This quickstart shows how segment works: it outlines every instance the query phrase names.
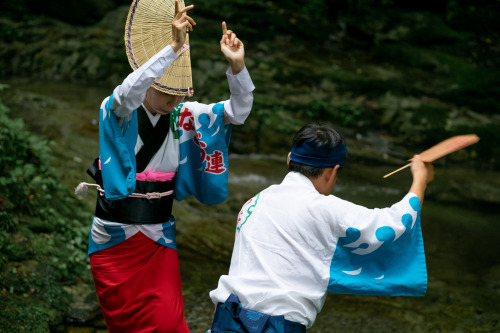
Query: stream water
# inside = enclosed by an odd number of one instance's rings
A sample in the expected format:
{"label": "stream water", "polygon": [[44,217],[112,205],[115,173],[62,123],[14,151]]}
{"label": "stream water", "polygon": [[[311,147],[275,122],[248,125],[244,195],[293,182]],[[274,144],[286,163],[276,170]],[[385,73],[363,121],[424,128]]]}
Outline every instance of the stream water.
{"label": "stream water", "polygon": [[[324,308],[310,332],[500,332],[500,243],[497,238],[500,232],[500,213],[496,207],[466,200],[447,200],[440,188],[444,182],[461,182],[470,177],[477,177],[483,182],[498,180],[498,173],[487,173],[460,167],[436,164],[436,181],[430,184],[422,213],[422,225],[428,272],[428,291],[424,297],[372,297],[329,294]],[[178,224],[178,244],[184,293],[186,318],[192,332],[204,332],[209,328],[213,313],[213,307],[207,293],[216,286],[219,276],[227,272],[233,243],[236,214],[247,199],[271,184],[280,182],[286,172],[285,156],[232,155],[230,159],[230,193],[227,201],[218,206],[205,206],[190,198],[175,204],[174,211]],[[86,178],[85,170],[98,152],[96,119],[100,102],[108,91],[102,88],[91,88],[60,83],[39,83],[35,85],[25,80],[8,81],[12,91],[9,104],[15,104],[17,97],[30,109],[11,109],[11,116],[24,118],[29,127],[56,141],[55,152],[60,164],[66,171],[62,180],[71,188]],[[333,192],[337,196],[371,208],[388,206],[403,197],[409,188],[411,177],[408,169],[382,181],[382,175],[393,170],[392,166],[369,166],[350,163],[345,168]],[[106,331],[99,319],[83,328],[89,332]],[[93,197],[88,199],[89,209],[93,209]]]}

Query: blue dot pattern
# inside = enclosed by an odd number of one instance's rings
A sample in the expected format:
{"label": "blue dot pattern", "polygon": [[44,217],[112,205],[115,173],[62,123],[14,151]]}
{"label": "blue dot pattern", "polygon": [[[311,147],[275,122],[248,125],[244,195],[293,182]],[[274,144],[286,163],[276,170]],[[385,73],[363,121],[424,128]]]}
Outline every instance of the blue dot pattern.
{"label": "blue dot pattern", "polygon": [[[427,275],[422,235],[420,222],[421,212],[420,202],[417,196],[413,196],[408,199],[408,209],[413,210],[413,213],[404,213],[399,219],[406,229],[402,235],[396,239],[396,231],[391,226],[381,226],[375,232],[375,237],[382,244],[373,251],[368,253],[358,250],[368,248],[368,244],[362,243],[356,247],[346,246],[359,240],[361,236],[361,231],[355,228],[347,229],[345,237],[340,237],[330,266],[330,278],[327,290],[331,292],[344,294],[402,296],[422,296],[426,293],[427,281]],[[413,217],[416,211],[416,217],[415,222]]]}

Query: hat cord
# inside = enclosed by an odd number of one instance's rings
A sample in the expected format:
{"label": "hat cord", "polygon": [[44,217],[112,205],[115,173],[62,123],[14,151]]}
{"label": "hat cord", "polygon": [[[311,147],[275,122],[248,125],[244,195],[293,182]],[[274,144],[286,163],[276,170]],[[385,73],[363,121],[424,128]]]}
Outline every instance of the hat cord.
{"label": "hat cord", "polygon": [[182,48],[181,52],[177,55],[180,56],[185,52],[190,49],[189,45],[185,44],[183,44],[183,50]]}
{"label": "hat cord", "polygon": [[[178,53],[178,57],[179,57],[185,52],[190,49],[189,45],[185,44],[183,44],[183,48],[179,54]],[[193,95],[190,90],[188,87],[187,97],[192,97]]]}

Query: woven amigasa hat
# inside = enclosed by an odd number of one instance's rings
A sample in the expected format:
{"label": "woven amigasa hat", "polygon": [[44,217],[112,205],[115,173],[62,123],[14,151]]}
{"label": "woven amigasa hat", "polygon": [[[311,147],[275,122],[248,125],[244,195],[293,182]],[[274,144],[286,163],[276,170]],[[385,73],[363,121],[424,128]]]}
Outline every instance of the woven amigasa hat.
{"label": "woven amigasa hat", "polygon": [[[172,42],[172,29],[171,25],[175,14],[175,0],[134,0],[130,8],[127,18],[124,37],[127,56],[132,69],[135,70],[145,63],[153,56]],[[189,46],[189,33],[185,39],[184,52],[170,65],[161,78],[155,80],[152,86],[159,91],[172,95],[183,96],[192,96],[193,92],[191,64]],[[184,0],[179,0],[179,10],[185,7]]]}

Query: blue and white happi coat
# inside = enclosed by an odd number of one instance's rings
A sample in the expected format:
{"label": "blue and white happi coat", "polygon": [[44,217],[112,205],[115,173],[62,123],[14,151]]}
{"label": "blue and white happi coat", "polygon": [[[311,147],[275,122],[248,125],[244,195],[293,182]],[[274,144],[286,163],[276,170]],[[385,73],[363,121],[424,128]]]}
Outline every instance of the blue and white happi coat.
{"label": "blue and white happi coat", "polygon": [[[195,102],[186,102],[176,107],[171,114],[169,133],[159,149],[145,169],[144,173],[172,173],[176,176],[174,194],[177,201],[193,194],[201,203],[214,204],[224,201],[227,195],[228,161],[228,147],[232,124],[238,125],[243,124],[250,112],[253,102],[253,91],[255,87],[246,68],[234,75],[229,67],[226,74],[231,95],[227,101],[207,105]],[[135,154],[142,148],[143,142],[138,134],[137,110],[145,98],[147,89],[152,85],[155,79],[161,77],[167,69],[178,57],[170,46],[166,46],[143,65],[127,76],[123,83],[115,88],[112,95],[103,100],[100,109],[99,134],[101,169],[106,200],[119,200],[134,192],[136,181],[136,167]],[[89,238],[89,254],[111,247],[140,232],[160,244],[175,249],[175,220],[173,216],[156,224],[138,225],[123,224],[94,217]],[[147,112],[150,121],[154,127],[161,116]],[[225,125],[225,118],[230,121],[231,125]]]}
{"label": "blue and white happi coat", "polygon": [[229,273],[220,277],[217,289],[209,292],[214,303],[222,303],[232,294],[238,295],[243,307],[274,316],[284,315],[285,319],[302,324],[308,328],[312,326],[325,301],[327,292],[367,295],[401,295],[418,296],[426,294],[427,276],[422,234],[420,224],[420,201],[415,194],[409,193],[402,200],[387,208],[381,209],[369,209],[341,199],[333,195],[326,196],[319,193],[308,178],[299,173],[289,172],[281,184],[272,186],[259,193],[245,204],[238,215],[234,246]]}
{"label": "blue and white happi coat", "polygon": [[[176,200],[181,200],[193,194],[201,203],[216,204],[225,200],[227,196],[228,170],[228,148],[232,124],[224,125],[224,103],[206,105],[194,102],[188,102],[177,106],[170,115],[171,120],[169,133],[159,154],[155,155],[151,163],[161,163],[162,158],[168,160],[176,176],[174,194]],[[136,166],[135,156],[138,137],[136,109],[129,123],[120,125],[117,118],[109,108],[109,100],[100,111],[100,157],[104,191],[108,200],[118,200],[126,197],[134,192],[136,179]],[[165,246],[175,248],[175,220],[173,216],[157,224],[139,225],[129,225],[107,221],[94,217],[89,243],[89,254],[115,245],[141,231],[148,237]]]}

